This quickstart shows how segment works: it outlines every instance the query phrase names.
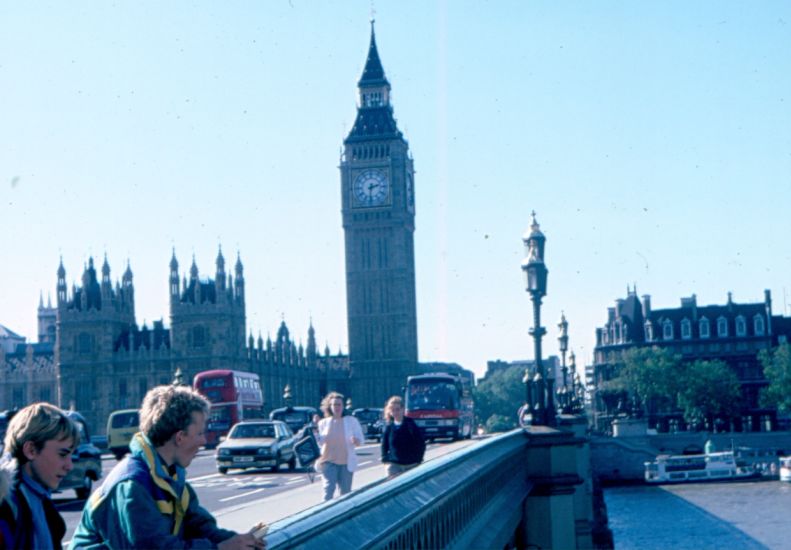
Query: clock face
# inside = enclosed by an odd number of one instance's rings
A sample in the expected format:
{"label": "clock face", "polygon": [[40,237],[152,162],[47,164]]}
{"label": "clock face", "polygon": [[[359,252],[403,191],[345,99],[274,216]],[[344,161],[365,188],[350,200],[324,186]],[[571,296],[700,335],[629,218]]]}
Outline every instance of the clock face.
{"label": "clock face", "polygon": [[381,170],[373,169],[369,169],[360,173],[354,180],[352,187],[352,191],[356,205],[365,207],[378,206],[385,204],[389,196],[389,184],[386,175]]}

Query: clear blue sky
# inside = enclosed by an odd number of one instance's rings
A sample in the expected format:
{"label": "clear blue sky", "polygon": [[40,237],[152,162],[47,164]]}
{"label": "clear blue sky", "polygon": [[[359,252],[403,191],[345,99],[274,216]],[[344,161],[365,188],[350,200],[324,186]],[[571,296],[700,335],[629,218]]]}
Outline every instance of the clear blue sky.
{"label": "clear blue sky", "polygon": [[[773,291],[775,312],[784,312],[784,293],[791,297],[791,31],[791,2],[449,2],[376,2],[376,32],[381,59],[392,86],[395,115],[410,144],[416,167],[416,253],[420,360],[456,361],[482,375],[487,360],[531,358],[530,307],[519,266],[524,254],[521,238],[535,209],[548,241],[549,292],[543,310],[546,353],[557,353],[557,322],[563,309],[570,323],[571,344],[582,363],[590,361],[596,327],[605,323],[606,309],[635,282],[639,293],[651,293],[654,308],[676,307],[681,297],[697,293],[699,304],[723,303],[729,290],[737,302],[760,301],[765,287]],[[138,323],[168,317],[167,276],[172,246],[185,273],[194,252],[202,277],[213,277],[218,244],[230,260],[240,250],[247,280],[248,331],[274,334],[283,315],[294,335],[304,339],[311,315],[320,344],[347,351],[343,241],[340,211],[339,151],[356,113],[356,88],[369,42],[370,1],[316,2],[277,0],[265,2],[0,2],[0,223],[3,239],[0,285],[0,323],[34,341],[39,292],[55,294],[57,260],[62,255],[69,283],[77,281],[90,254],[100,262],[106,252],[116,280],[129,260],[134,271]]]}

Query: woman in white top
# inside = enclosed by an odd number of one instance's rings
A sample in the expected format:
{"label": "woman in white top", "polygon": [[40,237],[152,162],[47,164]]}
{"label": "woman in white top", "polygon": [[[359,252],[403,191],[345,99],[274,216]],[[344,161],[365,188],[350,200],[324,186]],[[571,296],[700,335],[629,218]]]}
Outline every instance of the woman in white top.
{"label": "woman in white top", "polygon": [[353,473],[358,466],[355,448],[363,442],[364,438],[361,427],[357,419],[352,416],[344,416],[344,397],[340,393],[330,392],[322,402],[321,407],[326,417],[319,421],[318,428],[317,440],[321,448],[321,455],[318,461],[318,467],[323,477],[324,501],[332,499],[337,485],[342,495],[351,491]]}

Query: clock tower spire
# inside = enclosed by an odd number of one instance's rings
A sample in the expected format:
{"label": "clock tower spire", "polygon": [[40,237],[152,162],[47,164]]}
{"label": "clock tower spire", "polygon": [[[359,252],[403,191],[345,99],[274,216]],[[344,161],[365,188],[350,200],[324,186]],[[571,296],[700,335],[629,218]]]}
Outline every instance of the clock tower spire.
{"label": "clock tower spire", "polygon": [[372,19],[370,42],[365,67],[358,83],[359,101],[355,123],[345,140],[341,164],[342,213],[345,241],[347,308],[352,397],[356,405],[381,407],[389,396],[400,393],[408,375],[417,372],[417,336],[414,243],[414,169],[407,142],[397,126],[390,100],[390,84],[385,75],[379,54]]}

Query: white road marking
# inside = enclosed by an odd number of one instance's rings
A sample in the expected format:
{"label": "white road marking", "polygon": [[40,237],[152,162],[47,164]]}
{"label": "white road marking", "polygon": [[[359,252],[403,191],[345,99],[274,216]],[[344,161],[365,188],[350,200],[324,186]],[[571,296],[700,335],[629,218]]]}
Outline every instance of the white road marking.
{"label": "white road marking", "polygon": [[300,478],[295,478],[297,479],[293,479],[286,482],[285,485],[288,485],[301,482],[304,479]]}
{"label": "white road marking", "polygon": [[359,463],[359,466],[362,466],[368,464],[373,463],[372,459],[367,461],[364,461]]}
{"label": "white road marking", "polygon": [[202,476],[192,478],[188,478],[187,481],[191,482],[208,479],[222,476],[222,474],[216,473],[212,474],[210,474]]}
{"label": "white road marking", "polygon": [[265,490],[264,488],[260,488],[248,492],[228,497],[221,499],[219,499],[219,502],[225,502],[244,497],[261,492]]}

